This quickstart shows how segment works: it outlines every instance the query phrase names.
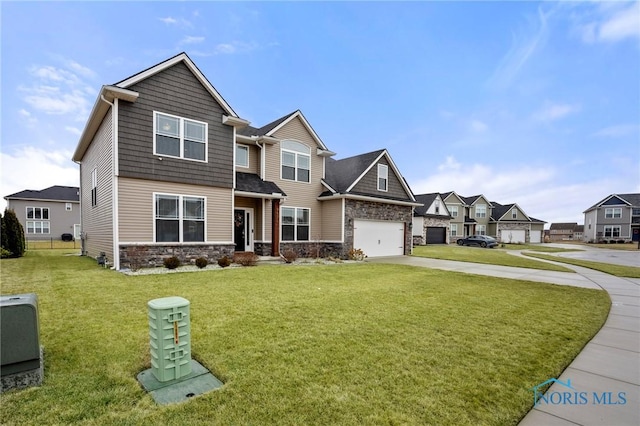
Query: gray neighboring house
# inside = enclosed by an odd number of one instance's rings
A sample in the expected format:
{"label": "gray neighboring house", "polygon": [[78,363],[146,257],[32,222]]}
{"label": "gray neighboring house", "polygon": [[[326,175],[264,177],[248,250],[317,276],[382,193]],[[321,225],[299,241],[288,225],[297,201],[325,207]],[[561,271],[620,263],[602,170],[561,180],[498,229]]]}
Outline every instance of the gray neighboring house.
{"label": "gray neighboring house", "polygon": [[449,244],[450,222],[452,218],[440,193],[415,194],[416,201],[423,204],[415,208],[412,227],[414,245],[437,244]]}
{"label": "gray neighboring house", "polygon": [[640,241],[640,193],[630,193],[626,194],[612,194],[608,196],[584,211],[584,228],[583,237],[584,241],[591,242],[607,241],[607,242],[620,240],[637,242]]}
{"label": "gray neighboring house", "polygon": [[61,239],[62,234],[70,234],[76,239],[80,239],[80,203],[78,187],[58,186],[52,186],[42,190],[25,190],[3,197],[7,202],[7,208],[13,210],[24,229],[26,240],[40,240]]}

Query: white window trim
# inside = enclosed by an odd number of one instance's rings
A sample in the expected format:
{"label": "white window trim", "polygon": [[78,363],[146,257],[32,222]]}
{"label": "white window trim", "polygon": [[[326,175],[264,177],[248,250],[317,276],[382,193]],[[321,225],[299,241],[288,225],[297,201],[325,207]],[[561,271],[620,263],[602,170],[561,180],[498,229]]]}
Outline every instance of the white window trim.
{"label": "white window trim", "polygon": [[477,227],[476,234],[479,235],[486,235],[486,225],[478,224]]}
{"label": "white window trim", "polygon": [[458,236],[457,231],[458,233],[458,228],[457,224],[450,224],[450,234],[453,238],[454,237]]}
{"label": "white window trim", "polygon": [[249,156],[249,151],[250,151],[248,146],[239,144],[236,144],[236,150],[240,149],[246,151],[246,164],[241,164],[239,163],[237,153],[236,156],[236,165],[237,167],[248,168],[250,163]]}
{"label": "white window trim", "polygon": [[97,186],[98,182],[97,175],[97,168],[94,168],[91,172],[91,203],[92,207],[98,206],[97,205]]}
{"label": "white window trim", "polygon": [[608,219],[618,219],[622,217],[622,208],[605,208],[605,218]]}
{"label": "white window trim", "polygon": [[[311,183],[311,149],[306,145],[301,142],[294,140],[288,140],[281,141],[280,150],[280,179],[286,181],[304,183]],[[294,163],[294,179],[284,178],[282,174],[283,166],[283,151],[294,155],[295,160]],[[308,170],[309,177],[309,181],[299,180],[298,171],[300,169],[299,164],[299,156],[303,156],[308,158],[309,168],[304,170]],[[287,142],[292,142],[304,148],[309,152],[305,153],[283,147],[283,144]]]}
{"label": "white window trim", "polygon": [[[193,161],[203,163],[208,163],[208,123],[197,120],[189,119],[182,117],[158,111],[153,111],[153,154],[160,157],[178,158],[187,161]],[[175,156],[157,152],[156,136],[157,136],[156,128],[158,115],[163,115],[169,117],[174,118],[179,120],[179,130],[180,156]],[[185,124],[186,121],[204,125],[204,160],[189,158],[184,156]]]}
{"label": "white window trim", "polygon": [[447,206],[448,209],[451,215],[451,217],[458,217],[458,207],[457,205],[453,205],[451,206]]}
{"label": "white window trim", "polygon": [[[606,238],[622,238],[622,229],[621,225],[605,225],[603,231],[603,237]],[[609,236],[605,235],[607,234],[607,228],[611,228],[611,235]],[[618,236],[613,236],[614,232],[613,232],[617,227],[618,232]]]}
{"label": "white window trim", "polygon": [[[383,164],[378,164],[377,167],[377,190],[380,191],[384,192],[388,192],[389,183],[388,174],[388,166]],[[385,188],[380,188],[380,183],[381,179],[384,179],[385,184]]]}
{"label": "white window trim", "polygon": [[[35,221],[51,221],[50,210],[48,207],[44,207],[26,206],[25,213],[26,220]],[[33,209],[33,217],[29,219],[29,209]],[[40,218],[36,217],[36,210],[40,210]],[[44,218],[44,214],[45,210],[47,214],[47,216],[48,217]]]}
{"label": "white window trim", "polygon": [[[486,213],[487,208],[486,204],[479,204],[475,206],[475,217],[478,218],[486,218],[487,212]],[[478,209],[479,207],[483,207],[484,208],[484,212],[479,212]]]}
{"label": "white window trim", "polygon": [[[26,225],[27,235],[49,235],[51,229],[50,220],[27,220]],[[42,231],[44,231],[44,226],[46,223],[46,232],[35,232],[35,229],[38,228]],[[30,228],[33,228],[34,232],[29,232]],[[40,226],[36,226],[37,223]],[[31,224],[31,226],[28,225]]]}
{"label": "white window trim", "polygon": [[[311,209],[307,207],[282,206],[280,210],[280,230],[281,236],[284,234],[282,229],[285,225],[283,219],[283,209],[292,209],[295,211],[294,224],[293,222],[294,230],[294,240],[285,240],[281,238],[281,242],[297,242],[301,241],[303,242],[307,242],[311,241]],[[297,236],[298,236],[298,210],[308,210],[308,225],[309,231],[307,240],[298,240]],[[287,224],[286,226],[292,226]]]}
{"label": "white window trim", "polygon": [[[154,243],[163,244],[174,244],[178,243],[191,244],[201,244],[207,242],[207,197],[199,195],[180,194],[160,192],[154,192],[152,195],[152,201],[153,205],[152,209],[153,213],[153,239]],[[163,196],[178,197],[178,217],[177,219],[179,223],[179,242],[173,242],[157,241],[156,224],[157,219],[156,202],[156,196]],[[190,241],[184,242],[183,239],[184,230],[183,226],[184,224],[183,201],[184,198],[199,198],[203,200],[204,210],[203,214],[204,230],[203,241]]]}
{"label": "white window trim", "polygon": [[513,208],[511,212],[512,216],[512,219],[517,219],[517,209]]}
{"label": "white window trim", "polygon": [[65,210],[68,211],[72,211],[72,203],[65,203]]}

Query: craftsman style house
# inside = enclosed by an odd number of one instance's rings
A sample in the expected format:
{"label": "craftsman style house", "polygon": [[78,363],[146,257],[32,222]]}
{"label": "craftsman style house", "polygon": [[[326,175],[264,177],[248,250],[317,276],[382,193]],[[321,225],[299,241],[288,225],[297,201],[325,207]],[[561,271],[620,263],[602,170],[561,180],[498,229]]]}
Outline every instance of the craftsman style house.
{"label": "craftsman style house", "polygon": [[141,266],[161,265],[164,258],[175,255],[185,263],[204,256],[211,261],[238,251],[277,256],[289,248],[302,256],[329,256],[346,257],[351,249],[361,249],[369,256],[410,253],[412,208],[419,205],[386,149],[338,161],[299,110],[259,128],[240,118],[186,54],[182,53],[115,84],[102,87],[72,159],[80,165],[83,242],[83,253],[92,257],[104,254],[115,269],[129,268],[134,257]]}
{"label": "craftsman style house", "polygon": [[60,240],[63,234],[72,238],[80,238],[80,213],[79,188],[55,185],[42,190],[25,190],[3,197],[7,202],[7,208],[13,210],[24,229],[26,240]]}
{"label": "craftsman style house", "polygon": [[452,217],[445,204],[440,193],[430,193],[426,194],[415,195],[416,200],[424,205],[415,208],[413,222],[413,241],[414,245],[434,244],[445,244],[449,242],[450,224]]}
{"label": "craftsman style house", "polygon": [[585,217],[583,237],[586,242],[595,242],[640,241],[640,193],[633,193],[629,194],[611,194],[583,212]]}
{"label": "craftsman style house", "polygon": [[[492,236],[504,243],[541,243],[544,225],[544,221],[528,216],[516,203],[502,204],[490,200],[482,194],[469,197],[460,196],[455,191],[438,194],[444,203],[450,219],[448,224],[450,237],[449,242],[453,243],[460,238],[475,234]],[[423,195],[416,195],[417,200],[422,200]]]}

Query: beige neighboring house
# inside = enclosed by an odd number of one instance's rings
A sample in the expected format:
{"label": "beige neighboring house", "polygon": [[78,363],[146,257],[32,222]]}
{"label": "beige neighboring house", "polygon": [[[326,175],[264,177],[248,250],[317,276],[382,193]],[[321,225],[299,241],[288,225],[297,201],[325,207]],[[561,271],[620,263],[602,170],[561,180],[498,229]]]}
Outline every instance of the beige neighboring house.
{"label": "beige neighboring house", "polygon": [[61,240],[63,234],[68,234],[75,239],[80,239],[80,210],[79,187],[60,186],[56,185],[42,190],[25,190],[3,197],[7,202],[7,208],[13,210],[24,229],[26,240]]}
{"label": "beige neighboring house", "polygon": [[449,223],[451,244],[461,238],[472,235],[486,235],[491,236],[504,243],[542,243],[545,222],[527,215],[522,208],[515,203],[503,204],[490,200],[482,194],[469,197],[459,195],[455,191],[440,193],[451,218]]}
{"label": "beige neighboring house", "polygon": [[164,258],[175,255],[187,263],[201,256],[213,260],[239,252],[276,256],[288,249],[296,251],[299,256],[334,256],[344,258],[353,248],[360,248],[369,256],[410,254],[412,209],[419,205],[388,152],[380,150],[338,161],[300,111],[295,111],[261,127],[253,127],[237,114],[184,52],[114,84],[102,87],[73,156],[80,169],[84,254],[95,258],[104,253],[115,269],[129,268],[134,261],[142,266],[161,265]]}

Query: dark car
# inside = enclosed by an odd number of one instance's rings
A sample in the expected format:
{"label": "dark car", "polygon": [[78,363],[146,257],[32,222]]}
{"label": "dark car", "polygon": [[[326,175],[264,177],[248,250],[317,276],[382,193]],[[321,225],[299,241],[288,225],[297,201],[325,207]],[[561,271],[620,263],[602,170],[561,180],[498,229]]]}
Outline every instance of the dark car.
{"label": "dark car", "polygon": [[498,246],[498,242],[494,238],[484,235],[474,235],[464,238],[456,240],[458,245],[477,245],[481,247],[485,247],[492,248]]}

